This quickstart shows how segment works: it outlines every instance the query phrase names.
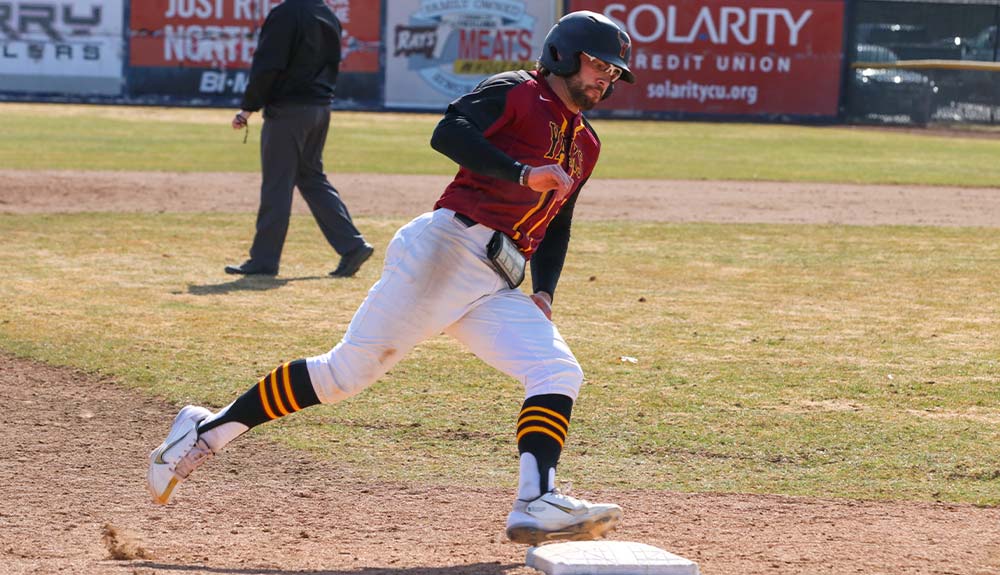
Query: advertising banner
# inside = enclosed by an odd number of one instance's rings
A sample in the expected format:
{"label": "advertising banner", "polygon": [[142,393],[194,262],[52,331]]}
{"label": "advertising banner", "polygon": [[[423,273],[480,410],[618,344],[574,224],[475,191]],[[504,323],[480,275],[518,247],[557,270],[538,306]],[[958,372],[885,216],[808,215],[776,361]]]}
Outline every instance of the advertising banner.
{"label": "advertising banner", "polygon": [[782,115],[824,117],[837,115],[842,68],[844,2],[840,0],[641,0],[569,0],[567,11],[586,9],[604,14],[625,28],[633,41],[632,67],[637,79],[635,86],[620,81],[612,98],[600,105],[600,109],[629,113],[653,112],[716,115]]}
{"label": "advertising banner", "polygon": [[532,0],[394,0],[387,2],[386,25],[386,73],[385,88],[386,108],[444,109],[452,100],[471,90],[485,77],[499,72],[516,69],[533,69],[545,36],[556,20],[556,2]]}
{"label": "advertising banner", "polygon": [[117,96],[123,91],[123,38],[124,0],[0,0],[0,92],[16,94],[34,93],[73,96]]}
{"label": "advertising banner", "polygon": [[[129,63],[133,69],[129,91],[135,95],[160,95],[194,99],[238,99],[245,89],[260,27],[270,11],[281,0],[132,0],[129,28],[130,34]],[[343,24],[343,57],[337,96],[352,95],[360,84],[344,79],[354,73],[372,76],[361,82],[373,93],[362,95],[366,99],[377,99],[379,65],[381,2],[369,0],[325,0]]]}

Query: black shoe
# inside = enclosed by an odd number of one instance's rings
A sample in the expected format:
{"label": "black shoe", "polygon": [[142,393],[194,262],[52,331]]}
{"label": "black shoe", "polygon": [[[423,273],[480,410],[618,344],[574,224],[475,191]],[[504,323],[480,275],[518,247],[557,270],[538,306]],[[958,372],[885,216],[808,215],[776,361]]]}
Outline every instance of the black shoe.
{"label": "black shoe", "polygon": [[343,255],[338,266],[334,271],[330,272],[331,276],[344,278],[353,276],[359,270],[363,263],[369,259],[374,251],[374,247],[368,243],[364,243],[363,245]]}
{"label": "black shoe", "polygon": [[239,265],[230,265],[225,267],[226,274],[241,275],[260,275],[273,276],[277,275],[278,270],[275,268],[266,267],[251,260],[248,260]]}

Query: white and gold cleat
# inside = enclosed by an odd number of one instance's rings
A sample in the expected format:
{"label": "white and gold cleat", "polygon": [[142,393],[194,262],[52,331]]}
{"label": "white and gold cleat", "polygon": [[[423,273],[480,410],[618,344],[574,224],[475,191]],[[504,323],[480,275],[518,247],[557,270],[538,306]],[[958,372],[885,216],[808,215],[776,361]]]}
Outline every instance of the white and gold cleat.
{"label": "white and gold cleat", "polygon": [[622,509],[616,504],[594,504],[562,494],[557,488],[531,501],[516,500],[512,512],[508,515],[506,535],[513,542],[534,545],[552,541],[582,541],[599,539],[617,526],[622,517]]}
{"label": "white and gold cleat", "polygon": [[147,487],[155,502],[159,504],[167,504],[175,487],[189,476],[191,472],[203,463],[214,454],[205,441],[198,436],[197,424],[213,413],[204,407],[188,405],[182,408],[174,420],[166,439],[150,453],[147,477]]}

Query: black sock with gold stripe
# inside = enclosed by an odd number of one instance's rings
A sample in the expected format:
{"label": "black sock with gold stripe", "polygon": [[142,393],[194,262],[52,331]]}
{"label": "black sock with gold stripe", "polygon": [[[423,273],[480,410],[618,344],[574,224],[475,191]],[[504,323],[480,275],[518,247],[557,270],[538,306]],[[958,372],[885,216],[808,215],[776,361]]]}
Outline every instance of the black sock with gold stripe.
{"label": "black sock with gold stripe", "polygon": [[276,368],[229,406],[224,412],[197,427],[200,434],[229,422],[240,423],[250,428],[320,403],[311,382],[305,360],[301,359],[286,363]]}
{"label": "black sock with gold stripe", "polygon": [[537,462],[540,482],[540,489],[543,494],[551,490],[555,485],[549,485],[549,470],[556,468],[567,435],[574,399],[560,394],[546,394],[527,397],[518,418],[517,437],[519,454],[531,453]]}

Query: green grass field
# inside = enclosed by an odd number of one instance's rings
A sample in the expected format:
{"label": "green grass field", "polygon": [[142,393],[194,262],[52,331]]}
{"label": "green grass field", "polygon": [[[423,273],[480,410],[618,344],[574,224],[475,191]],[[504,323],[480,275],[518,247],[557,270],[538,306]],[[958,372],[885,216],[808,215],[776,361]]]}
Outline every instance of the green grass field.
{"label": "green grass field", "polygon": [[[1000,187],[1000,138],[958,138],[905,132],[835,127],[596,120],[594,124],[604,145],[595,178],[630,178],[758,180]],[[139,108],[21,104],[0,104],[0,169],[150,170],[188,172],[211,171],[258,171],[259,116],[252,117],[249,141],[243,146],[243,135],[230,130],[231,110]],[[328,169],[343,172],[454,174],[454,165],[427,145],[439,116],[434,114],[382,114],[334,112],[325,158]]]}
{"label": "green grass field", "polygon": [[[1000,504],[1000,228],[871,227],[780,225],[637,224],[578,222],[558,294],[556,320],[588,373],[560,473],[582,486],[811,495]],[[175,401],[223,406],[282,361],[324,352],[335,343],[380,269],[369,264],[355,280],[326,279],[331,257],[309,216],[295,217],[278,279],[231,279],[208,254],[247,244],[254,214],[96,214],[0,216],[0,350],[112,376],[124,386]],[[510,485],[515,483],[514,421],[520,402],[519,386],[442,336],[423,344],[368,392],[342,404],[314,408],[254,431],[336,461],[361,477],[445,484]],[[642,150],[630,155],[612,149],[654,141],[671,146],[643,177],[751,177],[744,170],[788,180],[822,180],[868,164],[847,140],[868,139],[899,166],[909,153],[939,147],[952,164],[944,184],[996,185],[998,164],[970,159],[998,151],[995,140],[941,140],[925,136],[832,128],[604,122],[607,176],[624,176]],[[2,107],[6,118],[0,136],[0,168],[254,170],[250,152],[227,127],[224,111],[148,109],[140,122],[129,109],[68,107],[65,116],[35,113],[44,106]],[[415,144],[407,161],[372,133],[348,136],[369,151],[345,153],[338,142],[330,158],[364,170],[404,171],[406,165],[444,174],[452,168]],[[436,120],[429,116],[336,114],[345,134],[410,125],[391,145],[423,139]],[[378,246],[384,246],[402,219],[362,219],[358,224]],[[672,161],[674,151],[703,162],[717,157],[728,169],[713,176],[708,168]],[[853,168],[831,161],[801,173],[809,157],[824,153],[824,143]],[[784,145],[788,157],[762,149],[762,141],[785,141],[808,136],[810,145]]]}

